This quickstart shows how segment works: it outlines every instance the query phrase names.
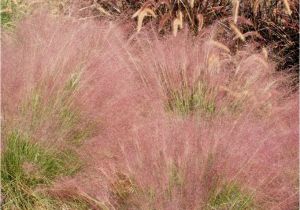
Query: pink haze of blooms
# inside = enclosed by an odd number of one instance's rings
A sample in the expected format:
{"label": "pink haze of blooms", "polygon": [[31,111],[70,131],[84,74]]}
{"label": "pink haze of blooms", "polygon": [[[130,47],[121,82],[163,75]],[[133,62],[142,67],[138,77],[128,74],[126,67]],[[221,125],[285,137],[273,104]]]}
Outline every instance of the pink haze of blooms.
{"label": "pink haze of blooms", "polygon": [[[288,76],[274,71],[274,64],[249,44],[235,54],[227,52],[226,47],[214,40],[215,29],[206,29],[201,36],[194,37],[183,31],[176,37],[169,36],[161,37],[150,29],[138,34],[132,31],[132,27],[121,23],[107,22],[77,21],[64,18],[51,18],[44,15],[28,18],[17,27],[15,36],[4,31],[2,39],[2,111],[5,121],[10,122],[22,117],[19,113],[22,100],[39,84],[42,88],[42,94],[46,97],[55,94],[75,72],[80,74],[79,88],[73,95],[74,103],[87,118],[98,120],[97,134],[87,140],[77,149],[80,156],[85,163],[85,167],[74,177],[62,177],[54,186],[56,190],[67,188],[63,193],[72,194],[86,194],[116,210],[120,204],[111,196],[111,186],[121,173],[130,178],[138,188],[138,193],[131,193],[129,200],[141,209],[203,209],[207,204],[212,191],[221,189],[224,184],[235,183],[254,197],[255,203],[263,209],[296,209],[298,205],[298,92],[293,92],[288,82]],[[207,95],[208,100],[213,98],[216,105],[216,113],[209,115],[196,111],[183,116],[166,108],[168,97],[167,91],[181,88],[183,77],[186,81],[186,87],[191,88],[201,80],[211,90]],[[170,174],[174,167],[180,177],[180,184],[170,188]],[[50,132],[44,132],[43,127],[33,133],[37,137],[51,141]],[[235,99],[241,103],[241,110],[234,112],[230,111],[228,107]],[[154,196],[150,198],[147,193],[150,189]],[[51,120],[48,121],[46,127],[50,129]],[[58,144],[65,145],[62,139]]]}

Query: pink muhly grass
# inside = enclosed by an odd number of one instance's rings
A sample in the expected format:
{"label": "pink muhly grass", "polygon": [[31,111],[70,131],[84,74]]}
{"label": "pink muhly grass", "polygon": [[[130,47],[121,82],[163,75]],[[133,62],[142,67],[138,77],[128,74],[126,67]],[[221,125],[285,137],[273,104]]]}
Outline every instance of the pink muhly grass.
{"label": "pink muhly grass", "polygon": [[[25,128],[30,125],[36,110],[35,103],[41,103],[41,107],[38,114],[41,115],[47,113],[47,115],[34,130],[33,135],[38,134],[42,139],[53,140],[53,137],[46,137],[57,130],[55,123],[57,120],[56,112],[62,109],[74,109],[74,111],[83,112],[92,120],[94,114],[93,107],[89,107],[90,103],[89,99],[90,95],[97,91],[97,84],[93,85],[96,80],[107,88],[97,96],[102,97],[92,106],[99,106],[104,99],[110,100],[109,97],[112,93],[120,89],[121,82],[114,85],[110,84],[115,75],[119,73],[122,68],[128,64],[120,61],[112,67],[112,62],[119,57],[115,52],[114,48],[119,46],[111,46],[107,39],[115,30],[108,28],[113,26],[107,24],[81,23],[77,21],[67,20],[62,19],[59,23],[55,18],[47,17],[43,17],[44,21],[35,21],[41,19],[41,15],[36,15],[22,22],[22,26],[18,27],[16,31],[15,37],[11,37],[7,34],[4,34],[2,61],[2,90],[3,96],[2,105],[2,109],[7,126],[18,127],[25,131],[32,128]],[[121,37],[120,33],[114,40],[115,45]],[[26,114],[22,116],[23,109],[28,109]],[[102,67],[106,71],[99,71]],[[124,79],[129,76],[123,74]],[[99,99],[95,96],[92,100]],[[93,29],[93,33],[87,32]],[[106,63],[105,67],[100,65]],[[27,107],[27,102],[31,107]],[[114,39],[110,36],[110,40]],[[57,136],[54,138],[61,138]]]}
{"label": "pink muhly grass", "polygon": [[[129,36],[128,31],[116,23],[105,23],[97,24],[89,21],[82,23],[76,21],[43,17],[43,23],[37,17],[26,20],[17,30],[15,41],[8,36],[7,41],[3,41],[2,68],[2,110],[5,122],[16,121],[21,130],[33,119],[21,116],[19,105],[35,87],[40,87],[45,98],[44,107],[50,106],[49,97],[58,94],[71,76],[80,73],[79,88],[73,93],[71,103],[89,121],[97,122],[96,133],[86,141],[77,149],[87,166],[73,178],[67,177],[56,183],[56,187],[70,185],[68,193],[62,190],[62,194],[69,194],[85,195],[85,199],[90,199],[95,207],[101,209],[104,205],[114,209],[124,208],[129,209],[195,209],[218,208],[235,203],[219,204],[216,200],[227,185],[231,188],[238,187],[241,198],[248,197],[251,201],[240,201],[249,208],[259,207],[265,209],[288,209],[297,208],[298,187],[298,97],[287,84],[287,76],[275,72],[272,62],[263,57],[263,54],[249,46],[242,51],[233,54],[226,46],[210,38],[211,30],[204,31],[201,37],[192,37],[185,33],[180,33],[175,37],[159,37],[153,33],[135,34]],[[52,127],[55,118],[50,116],[32,134],[52,141],[51,131],[55,132],[58,127]],[[167,106],[171,103],[172,109]],[[179,108],[184,104],[184,109]]]}

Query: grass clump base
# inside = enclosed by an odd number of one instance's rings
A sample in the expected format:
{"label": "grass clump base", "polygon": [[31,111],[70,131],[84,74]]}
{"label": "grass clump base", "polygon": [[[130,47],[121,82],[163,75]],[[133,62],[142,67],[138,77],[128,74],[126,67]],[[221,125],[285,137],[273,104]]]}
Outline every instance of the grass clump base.
{"label": "grass clump base", "polygon": [[51,201],[51,198],[47,197],[45,193],[46,187],[50,185],[55,178],[59,176],[66,176],[71,175],[78,171],[81,165],[75,155],[70,154],[70,151],[53,151],[43,148],[39,145],[31,141],[29,137],[16,131],[10,133],[4,141],[4,150],[2,151],[1,164],[1,176],[2,190],[4,198],[3,209],[34,209],[38,205],[50,205]]}
{"label": "grass clump base", "polygon": [[183,87],[179,90],[169,90],[167,96],[168,94],[167,110],[178,113],[183,115],[187,115],[191,113],[199,112],[203,114],[212,114],[216,111],[216,106],[214,100],[209,98],[209,94],[207,89],[203,87],[199,84],[197,87],[193,88]]}
{"label": "grass clump base", "polygon": [[254,203],[253,201],[253,197],[242,191],[238,185],[234,184],[225,184],[218,192],[214,192],[209,201],[209,205],[207,209],[210,210],[220,210],[224,209],[241,210],[246,210],[255,209]]}

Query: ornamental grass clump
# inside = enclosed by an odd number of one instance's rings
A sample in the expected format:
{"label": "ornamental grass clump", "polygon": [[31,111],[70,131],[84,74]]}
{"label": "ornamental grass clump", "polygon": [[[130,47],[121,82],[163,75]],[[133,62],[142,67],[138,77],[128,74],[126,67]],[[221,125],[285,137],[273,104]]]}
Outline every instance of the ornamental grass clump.
{"label": "ornamental grass clump", "polygon": [[[60,206],[78,209],[218,209],[226,208],[239,209],[298,209],[298,141],[299,137],[298,122],[298,92],[291,84],[289,75],[275,71],[275,64],[260,50],[249,43],[234,53],[227,43],[217,39],[218,29],[214,27],[202,30],[198,37],[193,36],[187,31],[163,37],[156,34],[155,30],[133,33],[129,27],[118,22],[107,22],[81,21],[71,18],[44,16],[37,15],[24,20],[14,34],[4,32],[2,43],[2,121],[3,125],[1,158],[6,161],[19,160],[10,175],[1,172],[4,197],[7,208],[38,209],[47,205],[37,198],[50,200]],[[73,152],[81,167],[71,170],[72,174],[60,173],[61,169],[74,164],[60,162],[59,154],[66,154],[68,158]],[[15,180],[19,172],[24,176],[26,191]],[[39,174],[47,173],[51,171],[48,180],[40,180]],[[12,144],[17,152],[10,152]],[[24,199],[18,200],[20,194]]]}

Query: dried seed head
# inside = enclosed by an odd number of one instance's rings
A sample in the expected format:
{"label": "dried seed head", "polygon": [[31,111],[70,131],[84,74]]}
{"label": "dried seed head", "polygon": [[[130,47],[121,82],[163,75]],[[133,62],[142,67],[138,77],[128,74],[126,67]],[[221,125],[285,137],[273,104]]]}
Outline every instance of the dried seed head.
{"label": "dried seed head", "polygon": [[292,14],[292,12],[290,8],[290,6],[288,2],[288,0],[283,0],[283,2],[285,6],[287,14],[290,15]]}
{"label": "dried seed head", "polygon": [[233,0],[233,15],[235,25],[237,22],[239,10],[239,2],[240,4],[239,0]]}
{"label": "dried seed head", "polygon": [[199,31],[203,28],[204,22],[204,18],[202,14],[200,12],[197,16],[198,22],[198,31]]}
{"label": "dried seed head", "polygon": [[181,11],[179,11],[177,17],[173,22],[173,34],[176,38],[178,30],[178,29],[182,29],[183,27],[183,15]]}
{"label": "dried seed head", "polygon": [[133,14],[132,18],[133,18],[137,17],[138,19],[137,31],[139,32],[141,30],[144,18],[147,16],[151,16],[155,18],[156,18],[156,14],[155,13],[152,9],[148,8],[142,8],[140,9]]}
{"label": "dried seed head", "polygon": [[230,22],[230,26],[232,29],[236,34],[242,41],[245,41],[245,38],[241,31],[239,30],[235,24],[231,23]]}

